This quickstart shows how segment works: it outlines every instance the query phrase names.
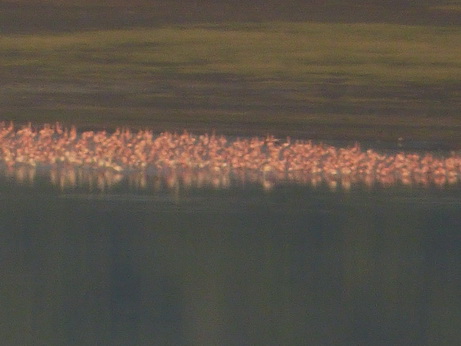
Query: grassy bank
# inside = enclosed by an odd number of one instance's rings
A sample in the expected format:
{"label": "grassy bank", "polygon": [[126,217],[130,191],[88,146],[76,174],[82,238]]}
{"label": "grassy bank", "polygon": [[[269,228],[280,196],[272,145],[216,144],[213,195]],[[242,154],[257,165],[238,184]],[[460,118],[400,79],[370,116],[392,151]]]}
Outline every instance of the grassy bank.
{"label": "grassy bank", "polygon": [[377,138],[393,140],[401,136],[417,139],[432,139],[454,142],[460,126],[461,97],[459,85],[461,78],[461,30],[456,26],[410,26],[390,24],[289,23],[276,22],[272,23],[238,23],[169,25],[156,28],[136,28],[121,30],[76,31],[68,33],[0,34],[0,63],[3,88],[0,92],[3,118],[9,120],[68,121],[107,125],[124,123],[138,126],[156,124],[181,127],[243,131],[252,128],[267,131],[297,132],[314,137]]}
{"label": "grassy bank", "polygon": [[0,35],[0,64],[13,70],[27,69],[42,78],[54,79],[59,78],[106,80],[118,75],[131,79],[159,73],[200,74],[216,73],[231,74],[254,78],[285,78],[312,81],[322,80],[332,76],[345,78],[351,83],[374,83],[395,84],[414,82],[427,84],[442,83],[458,83],[461,78],[461,32],[458,28],[428,27],[375,24],[357,24],[270,23],[266,24],[205,25],[144,29],[101,31],[55,35],[51,34],[16,36]]}

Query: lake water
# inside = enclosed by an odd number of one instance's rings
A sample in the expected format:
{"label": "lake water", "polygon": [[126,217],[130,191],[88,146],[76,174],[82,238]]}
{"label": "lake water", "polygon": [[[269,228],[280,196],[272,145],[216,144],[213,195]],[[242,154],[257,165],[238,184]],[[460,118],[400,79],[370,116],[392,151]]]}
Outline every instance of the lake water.
{"label": "lake water", "polygon": [[459,186],[418,188],[399,185],[387,188],[356,186],[349,191],[332,190],[327,186],[278,185],[268,192],[252,182],[227,189],[206,187],[141,189],[126,182],[104,192],[87,186],[61,189],[47,180],[21,183],[4,176],[0,180],[0,211],[1,297],[0,334],[5,345],[458,345],[461,339],[461,204]]}
{"label": "lake water", "polygon": [[[48,172],[22,167],[8,173],[0,163],[0,345],[239,345],[461,345],[461,183],[422,186],[399,184],[387,187],[362,183],[346,188],[342,181],[333,187],[325,183],[275,184],[259,176],[248,179],[210,179],[186,176],[157,178],[140,175],[91,175],[86,171]],[[2,120],[64,122],[82,127],[151,127],[159,131],[185,129],[198,133],[211,130],[233,136],[268,135],[351,141],[373,140],[365,146],[383,146],[383,150],[459,150],[459,85],[405,82],[401,85],[361,82],[363,75],[328,74],[318,82],[275,75],[262,79],[212,70],[197,75],[172,71],[168,64],[158,65],[159,71],[133,75],[116,68],[112,48],[101,48],[104,70],[84,77],[78,68],[64,75],[33,62],[44,57],[25,48],[24,52],[5,49],[4,54],[13,54],[15,62],[1,70],[0,101]],[[5,35],[52,34],[148,28],[206,23],[288,21],[331,23],[391,23],[446,26],[447,32],[460,25],[457,11],[437,10],[429,6],[391,10],[384,7],[357,6],[357,1],[344,1],[340,7],[327,1],[292,1],[280,8],[280,2],[209,2],[160,1],[154,10],[141,7],[25,5],[13,3],[0,4],[0,31]],[[74,47],[87,71],[98,71],[97,52],[86,52],[84,45]],[[433,65],[442,73],[452,70],[456,59],[450,64]],[[105,68],[121,71],[105,79]],[[44,55],[54,61],[63,51]],[[191,62],[201,68],[202,62]]]}

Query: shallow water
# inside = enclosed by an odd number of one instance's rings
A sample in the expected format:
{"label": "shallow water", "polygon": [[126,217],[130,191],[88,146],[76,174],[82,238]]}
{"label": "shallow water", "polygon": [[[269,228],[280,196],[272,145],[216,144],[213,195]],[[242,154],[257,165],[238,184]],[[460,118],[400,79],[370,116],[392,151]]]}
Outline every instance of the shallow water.
{"label": "shallow water", "polygon": [[139,190],[126,182],[114,190],[89,192],[88,186],[61,190],[47,181],[37,180],[32,184],[19,185],[3,177],[0,181],[0,242],[2,287],[1,334],[7,344],[88,345],[303,345],[455,345],[460,340],[461,300],[459,295],[461,264],[461,204],[458,187],[421,189],[401,186],[387,188],[356,186],[350,192],[332,191],[325,185],[317,187],[280,185],[268,192],[253,183],[229,189],[203,188]]}

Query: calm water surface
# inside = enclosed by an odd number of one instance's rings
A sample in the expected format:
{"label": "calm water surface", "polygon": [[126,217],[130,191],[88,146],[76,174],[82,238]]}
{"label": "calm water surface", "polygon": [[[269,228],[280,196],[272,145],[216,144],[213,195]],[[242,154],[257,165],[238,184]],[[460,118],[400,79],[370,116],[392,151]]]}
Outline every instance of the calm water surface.
{"label": "calm water surface", "polygon": [[460,187],[424,189],[398,186],[386,189],[357,187],[348,192],[332,192],[326,187],[279,186],[268,192],[253,184],[225,190],[212,188],[141,191],[124,185],[105,193],[76,188],[62,191],[45,181],[38,181],[33,185],[20,185],[1,177],[0,186],[1,322],[0,333],[6,345],[458,345],[461,339],[461,215]]}

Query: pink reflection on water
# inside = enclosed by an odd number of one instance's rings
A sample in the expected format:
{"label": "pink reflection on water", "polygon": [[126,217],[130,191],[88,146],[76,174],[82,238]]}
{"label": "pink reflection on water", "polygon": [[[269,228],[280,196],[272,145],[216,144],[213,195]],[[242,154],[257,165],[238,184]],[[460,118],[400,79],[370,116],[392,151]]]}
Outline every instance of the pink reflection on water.
{"label": "pink reflection on water", "polygon": [[454,151],[443,157],[429,153],[415,153],[401,152],[386,154],[371,150],[362,150],[358,144],[343,148],[299,140],[293,141],[288,137],[284,142],[271,136],[263,138],[246,138],[231,140],[225,137],[207,134],[195,135],[184,132],[180,134],[166,132],[154,135],[150,130],[131,131],[127,129],[118,129],[113,133],[102,131],[87,131],[78,133],[76,128],[65,129],[58,123],[54,125],[46,124],[38,129],[27,126],[17,129],[12,124],[0,123],[0,162],[5,175],[12,177],[20,183],[32,184],[37,174],[49,176],[50,182],[62,189],[79,186],[84,186],[103,191],[111,188],[126,179],[129,185],[143,189],[153,187],[173,189],[210,186],[217,188],[228,188],[234,184],[257,183],[268,190],[281,183],[292,183],[314,186],[325,184],[332,190],[340,189],[349,190],[355,185],[360,184],[371,187],[377,184],[386,187],[398,184],[412,186],[444,186],[457,184],[461,175],[461,156]]}

